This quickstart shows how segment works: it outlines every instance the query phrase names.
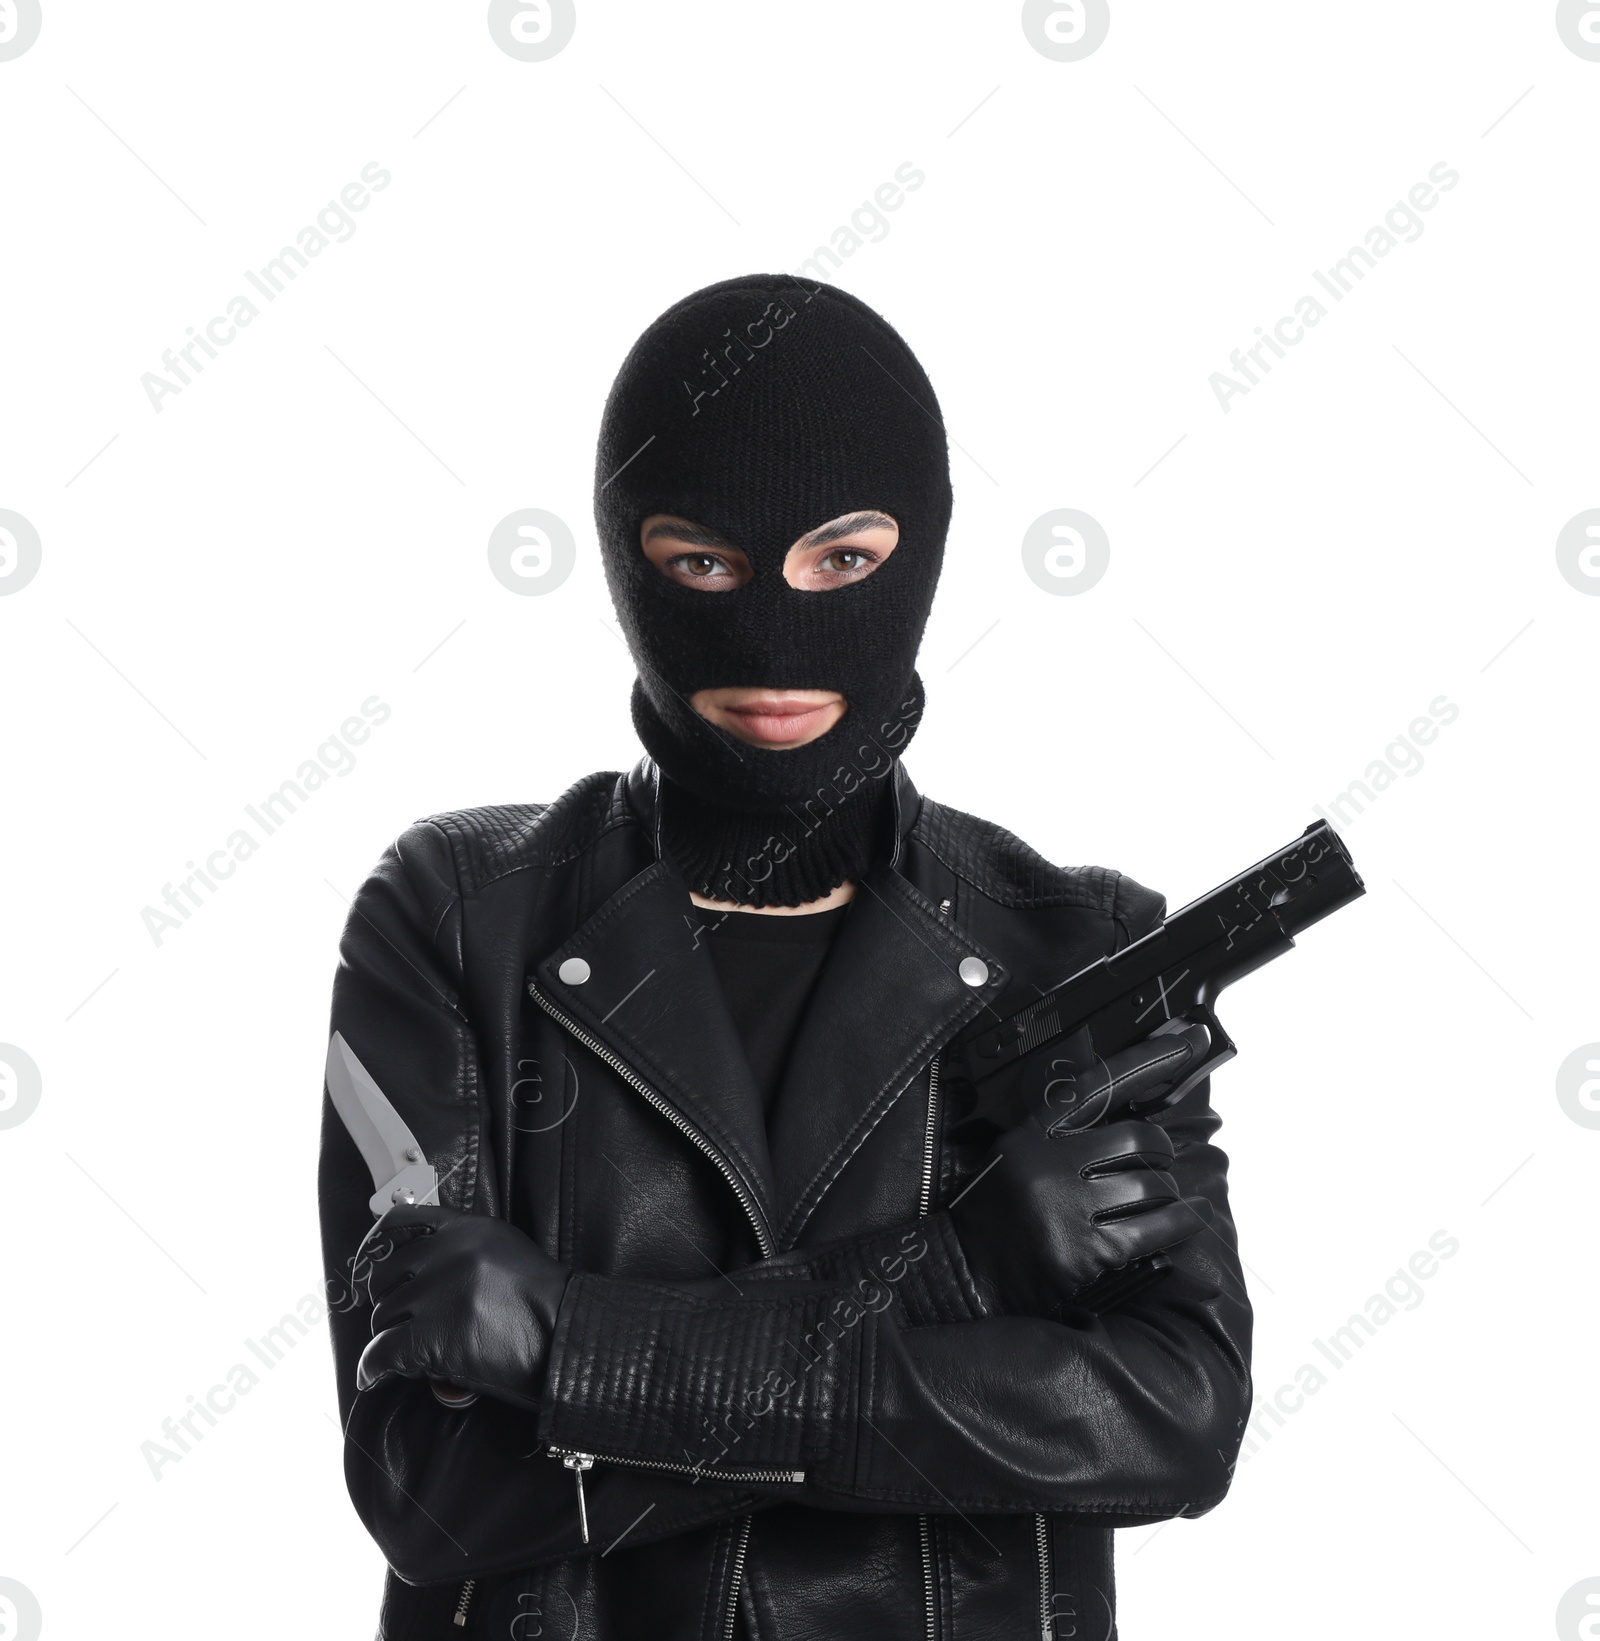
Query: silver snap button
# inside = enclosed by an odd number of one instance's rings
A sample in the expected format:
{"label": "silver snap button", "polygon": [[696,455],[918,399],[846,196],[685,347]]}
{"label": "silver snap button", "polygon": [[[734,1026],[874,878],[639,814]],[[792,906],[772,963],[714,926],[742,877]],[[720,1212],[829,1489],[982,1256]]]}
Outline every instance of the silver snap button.
{"label": "silver snap button", "polygon": [[975,956],[968,956],[961,960],[958,969],[959,978],[969,986],[975,988],[985,985],[989,978],[989,970],[987,964],[981,959]]}
{"label": "silver snap button", "polygon": [[587,961],[577,956],[563,960],[558,969],[558,978],[564,985],[577,986],[585,984],[591,978],[591,967]]}

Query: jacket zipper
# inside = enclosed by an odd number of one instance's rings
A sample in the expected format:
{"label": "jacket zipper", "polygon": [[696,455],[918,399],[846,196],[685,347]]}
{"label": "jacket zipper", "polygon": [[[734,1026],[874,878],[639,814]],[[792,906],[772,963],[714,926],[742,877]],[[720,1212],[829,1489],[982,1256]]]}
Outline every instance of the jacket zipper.
{"label": "jacket zipper", "polygon": [[805,1472],[798,1470],[724,1470],[710,1465],[696,1466],[668,1461],[609,1455],[599,1455],[552,1446],[547,1449],[547,1457],[558,1459],[573,1473],[576,1485],[582,1542],[590,1543],[583,1474],[601,1463],[666,1473],[706,1477],[733,1483],[772,1483],[799,1484],[805,1482]]}
{"label": "jacket zipper", "polygon": [[1040,1581],[1040,1632],[1042,1641],[1053,1641],[1054,1631],[1054,1608],[1048,1520],[1042,1512],[1034,1517]]}
{"label": "jacket zipper", "polygon": [[923,1149],[923,1164],[918,1217],[927,1217],[931,1211],[936,1158],[939,1107],[940,1063],[939,1057],[935,1056],[930,1064],[929,1075],[929,1091]]}
{"label": "jacket zipper", "polygon": [[[937,1054],[931,1062],[929,1072],[929,1091],[924,1139],[922,1176],[919,1200],[919,1217],[926,1218],[931,1211],[937,1148],[940,1061]],[[937,1641],[937,1589],[930,1517],[923,1515],[918,1518],[924,1589],[925,1641]]]}
{"label": "jacket zipper", "polygon": [[[770,1258],[776,1246],[748,1189],[714,1147],[616,1054],[556,1008],[529,979],[527,993],[548,1016],[604,1062],[693,1143],[727,1180],[753,1228],[761,1258]],[[589,1542],[581,1472],[594,1464],[596,1455],[572,1454],[552,1448],[550,1453],[572,1469],[577,1487],[583,1543]],[[724,1634],[733,1637],[739,1591],[752,1518],[744,1520],[734,1570]],[[721,1473],[729,1480],[804,1483],[804,1471]],[[675,1473],[703,1474],[705,1469],[665,1462],[606,1458],[606,1462]]]}
{"label": "jacket zipper", "polygon": [[748,1516],[742,1522],[734,1559],[728,1603],[723,1628],[723,1641],[733,1641],[736,1632],[738,1602],[753,1519]]}
{"label": "jacket zipper", "polygon": [[610,1049],[563,1014],[539,992],[532,980],[526,984],[529,995],[553,1020],[610,1067],[687,1137],[717,1168],[731,1186],[752,1225],[762,1257],[769,1258],[776,1249],[752,1196],[738,1176],[712,1145]]}
{"label": "jacket zipper", "polygon": [[455,1626],[464,1628],[467,1623],[467,1616],[477,1582],[476,1578],[466,1580],[462,1586],[456,1611],[453,1621]]}
{"label": "jacket zipper", "polygon": [[926,1641],[937,1641],[935,1568],[930,1517],[924,1515],[919,1517],[919,1527],[924,1583]]}

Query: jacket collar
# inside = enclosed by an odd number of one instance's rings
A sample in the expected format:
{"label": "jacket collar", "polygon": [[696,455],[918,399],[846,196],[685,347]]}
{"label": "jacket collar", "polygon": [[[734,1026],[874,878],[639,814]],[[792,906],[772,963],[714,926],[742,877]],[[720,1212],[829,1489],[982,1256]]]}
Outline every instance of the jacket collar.
{"label": "jacket collar", "polygon": [[685,885],[667,860],[659,859],[619,888],[566,942],[537,965],[534,982],[548,1000],[609,1052],[622,1072],[714,1161],[741,1196],[763,1242],[771,1248],[776,1217],[772,1173],[760,1098],[704,943],[705,913],[694,906]]}
{"label": "jacket collar", "polygon": [[[537,985],[554,1006],[596,1039],[711,1158],[743,1197],[768,1249],[791,1247],[850,1159],[938,1049],[1000,994],[1008,977],[999,960],[957,929],[948,914],[897,871],[920,799],[897,762],[894,793],[895,842],[890,862],[865,877],[823,972],[790,1058],[768,1133],[760,1098],[704,943],[709,914],[694,906],[680,877],[658,849],[655,765],[646,759],[627,776],[628,801],[656,841],[657,860],[615,892],[565,943],[536,966]],[[983,964],[983,979],[974,985],[975,970],[968,958]]]}
{"label": "jacket collar", "polygon": [[1009,975],[996,956],[959,931],[947,913],[892,868],[881,868],[864,878],[817,984],[788,1063],[773,1112],[770,1141],[780,1211],[779,1242],[784,1249],[795,1245],[819,1204],[880,1122],[944,1044],[1000,994]]}

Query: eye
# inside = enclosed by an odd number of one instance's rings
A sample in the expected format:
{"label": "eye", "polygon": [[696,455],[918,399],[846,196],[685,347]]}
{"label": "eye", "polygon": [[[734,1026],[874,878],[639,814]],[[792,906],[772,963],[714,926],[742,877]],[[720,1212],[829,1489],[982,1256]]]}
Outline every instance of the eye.
{"label": "eye", "polygon": [[707,553],[691,553],[677,556],[668,561],[670,567],[688,578],[702,580],[731,575],[731,569],[727,562],[718,556]]}
{"label": "eye", "polygon": [[802,592],[822,592],[857,585],[876,573],[895,551],[899,541],[899,526],[890,515],[869,508],[842,515],[814,528],[791,546],[784,560],[783,577],[790,587]]}
{"label": "eye", "polygon": [[815,561],[815,572],[827,577],[842,579],[857,578],[878,565],[879,556],[861,547],[843,546],[832,549]]}

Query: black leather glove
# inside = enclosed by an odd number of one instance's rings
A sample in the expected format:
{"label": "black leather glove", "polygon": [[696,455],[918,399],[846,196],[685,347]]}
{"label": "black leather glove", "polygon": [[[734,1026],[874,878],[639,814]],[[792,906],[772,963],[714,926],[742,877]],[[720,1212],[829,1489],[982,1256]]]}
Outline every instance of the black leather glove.
{"label": "black leather glove", "polygon": [[1212,1046],[1210,1032],[1204,1024],[1173,1021],[1156,1033],[1106,1058],[1096,1057],[1087,1067],[1068,1059],[1052,1061],[1050,1079],[1028,1109],[1053,1136],[1132,1116],[1146,1116],[1168,1104],[1174,1091]]}
{"label": "black leather glove", "polygon": [[569,1272],[507,1220],[435,1207],[417,1206],[392,1209],[375,1229],[367,1249],[374,1303],[373,1338],[363,1351],[357,1373],[358,1388],[366,1392],[390,1377],[425,1378],[536,1410],[552,1333]]}
{"label": "black leather glove", "polygon": [[1202,1027],[1137,1043],[1051,1090],[1029,1120],[997,1139],[973,1183],[948,1210],[985,1305],[1008,1313],[1049,1317],[1102,1275],[1175,1246],[1209,1222],[1203,1205],[1184,1202],[1170,1168],[1175,1153],[1169,1134],[1153,1122],[1132,1118],[1088,1128],[1079,1127],[1088,1114],[1137,1106],[1177,1081],[1209,1041]]}

